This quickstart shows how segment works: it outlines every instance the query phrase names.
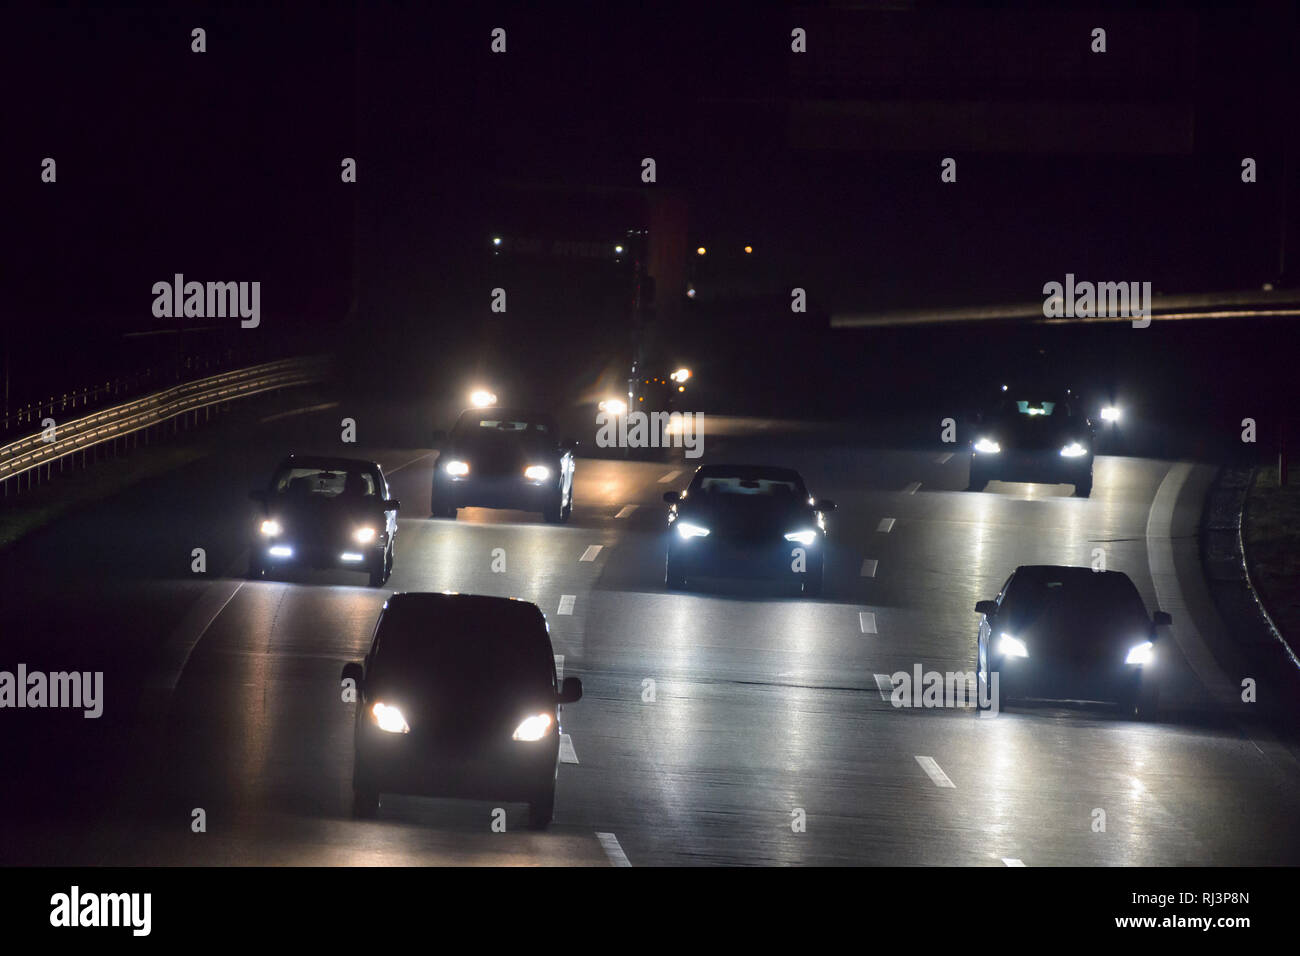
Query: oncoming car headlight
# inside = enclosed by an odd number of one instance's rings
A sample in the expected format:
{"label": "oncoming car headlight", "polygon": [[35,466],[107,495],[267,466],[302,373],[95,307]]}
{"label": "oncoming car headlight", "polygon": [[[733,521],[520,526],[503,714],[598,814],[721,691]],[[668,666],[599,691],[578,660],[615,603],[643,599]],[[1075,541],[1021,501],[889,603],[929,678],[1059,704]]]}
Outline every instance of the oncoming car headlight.
{"label": "oncoming car headlight", "polygon": [[805,546],[812,545],[817,539],[817,533],[812,530],[802,530],[784,534],[785,540],[795,542]]}
{"label": "oncoming car headlight", "polygon": [[540,713],[525,718],[515,730],[511,738],[520,741],[535,741],[540,740],[550,732],[553,722],[549,714],[545,713]]}
{"label": "oncoming car headlight", "polygon": [[706,536],[710,533],[709,529],[703,527],[689,522],[678,520],[675,525],[676,530],[680,537],[687,539]]}
{"label": "oncoming car headlight", "polygon": [[377,701],[371,708],[372,717],[380,729],[389,733],[409,733],[410,729],[401,712],[397,707],[385,704]]}
{"label": "oncoming car headlight", "polygon": [[605,412],[614,415],[621,415],[627,413],[627,405],[625,401],[616,398],[603,400],[598,403],[598,411]]}
{"label": "oncoming car headlight", "polygon": [[1121,410],[1116,406],[1104,406],[1100,412],[1100,418],[1104,421],[1110,423],[1118,422],[1122,416]]}
{"label": "oncoming car headlight", "polygon": [[1000,444],[986,437],[980,437],[974,444],[975,451],[985,454],[995,454],[1000,453]]}
{"label": "oncoming car headlight", "polygon": [[1068,444],[1060,450],[1060,455],[1064,457],[1080,457],[1087,454],[1087,447],[1076,441]]}
{"label": "oncoming car headlight", "polygon": [[1154,644],[1150,641],[1145,641],[1129,649],[1126,659],[1126,663],[1142,665],[1149,664],[1154,660]]}
{"label": "oncoming car headlight", "polygon": [[1001,633],[997,647],[998,652],[1005,657],[1017,657],[1028,658],[1027,646],[1021,640],[1007,633]]}
{"label": "oncoming car headlight", "polygon": [[463,476],[469,473],[469,467],[468,463],[458,460],[453,460],[448,462],[444,469],[449,475],[456,476]]}
{"label": "oncoming car headlight", "polygon": [[367,526],[358,528],[353,532],[353,539],[359,543],[366,544],[374,541],[377,535],[376,528]]}
{"label": "oncoming car headlight", "polygon": [[268,536],[276,536],[282,533],[282,527],[279,522],[273,519],[267,519],[261,522],[260,530],[261,534]]}
{"label": "oncoming car headlight", "polygon": [[527,480],[534,481],[544,481],[549,477],[550,471],[549,467],[538,465],[532,465],[524,468],[524,476]]}

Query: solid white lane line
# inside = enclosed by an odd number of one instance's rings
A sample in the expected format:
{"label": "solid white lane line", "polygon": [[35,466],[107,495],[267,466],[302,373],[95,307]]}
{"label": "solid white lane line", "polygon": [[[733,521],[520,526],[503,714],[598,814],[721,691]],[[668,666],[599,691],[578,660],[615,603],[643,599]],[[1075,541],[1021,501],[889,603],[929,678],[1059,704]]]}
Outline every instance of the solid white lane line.
{"label": "solid white lane line", "polygon": [[627,504],[614,516],[617,518],[623,518],[628,517],[639,507],[635,504]]}
{"label": "solid white lane line", "polygon": [[955,788],[955,785],[933,758],[929,756],[916,756],[915,758],[925,772],[938,787],[945,788]]}
{"label": "solid white lane line", "polygon": [[945,464],[954,457],[954,452],[947,452],[936,458],[936,463],[941,464]]}
{"label": "solid white lane line", "polygon": [[603,545],[591,545],[583,553],[579,560],[583,562],[590,562],[595,560],[595,559],[602,549]]}
{"label": "solid white lane line", "polygon": [[576,765],[580,762],[577,757],[569,734],[562,733],[560,741],[559,754],[561,763],[572,764]]}
{"label": "solid white lane line", "polygon": [[565,655],[561,654],[555,654],[554,658],[557,676],[557,680],[562,681],[564,676],[564,667]]}
{"label": "solid white lane line", "polygon": [[903,489],[904,493],[911,495],[916,493],[921,487],[921,482],[911,482]]}
{"label": "solid white lane line", "polygon": [[391,475],[417,462],[427,458],[434,454],[434,452],[428,452],[404,463],[396,467],[386,471],[386,475]]}
{"label": "solid white lane line", "polygon": [[672,481],[678,477],[682,472],[679,470],[673,470],[658,479],[658,483],[667,483]]}
{"label": "solid white lane line", "polygon": [[889,533],[892,529],[895,523],[895,518],[882,518],[878,525],[876,531],[884,533]]}
{"label": "solid white lane line", "polygon": [[576,599],[575,595],[566,594],[561,596],[557,613],[560,615],[571,615],[573,610]]}
{"label": "solid white lane line", "polygon": [[878,563],[877,559],[864,559],[861,566],[860,576],[874,578],[876,574]]}
{"label": "solid white lane line", "polygon": [[873,612],[865,611],[861,611],[859,617],[861,632],[865,634],[877,634],[877,628],[875,616]]}
{"label": "solid white lane line", "polygon": [[624,853],[614,833],[597,832],[596,836],[613,867],[631,867],[631,863]]}
{"label": "solid white lane line", "polygon": [[890,702],[892,698],[893,686],[890,675],[882,674],[875,674],[874,678],[878,688],[882,701]]}
{"label": "solid white lane line", "polygon": [[1015,858],[1002,858],[1002,862],[1009,867],[1026,867],[1022,860]]}

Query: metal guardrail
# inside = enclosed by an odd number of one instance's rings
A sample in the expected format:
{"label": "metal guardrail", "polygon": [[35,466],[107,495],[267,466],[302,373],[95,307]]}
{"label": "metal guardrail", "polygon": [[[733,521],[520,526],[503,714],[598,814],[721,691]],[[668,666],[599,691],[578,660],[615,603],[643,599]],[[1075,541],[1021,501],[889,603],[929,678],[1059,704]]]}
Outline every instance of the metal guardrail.
{"label": "metal guardrail", "polygon": [[68,456],[155,426],[174,418],[257,393],[319,381],[328,370],[328,359],[323,356],[282,360],[232,371],[182,384],[63,423],[55,421],[52,440],[47,440],[47,428],[0,447],[0,483],[53,463]]}

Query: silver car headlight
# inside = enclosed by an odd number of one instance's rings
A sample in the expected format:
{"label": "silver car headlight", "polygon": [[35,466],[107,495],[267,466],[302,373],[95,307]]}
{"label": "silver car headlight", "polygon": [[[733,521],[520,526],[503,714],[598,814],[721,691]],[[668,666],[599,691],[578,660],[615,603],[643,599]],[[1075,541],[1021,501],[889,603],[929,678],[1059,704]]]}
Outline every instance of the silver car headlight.
{"label": "silver car headlight", "polygon": [[685,521],[678,520],[675,524],[676,532],[684,539],[707,536],[710,532],[708,528]]}
{"label": "silver car headlight", "polygon": [[999,638],[997,647],[998,653],[1005,657],[1013,657],[1028,658],[1027,648],[1023,641],[1007,633],[1002,633]]}
{"label": "silver car headlight", "polygon": [[538,713],[524,719],[515,730],[512,736],[514,740],[531,742],[541,740],[550,732],[553,722],[549,714],[545,713]]}
{"label": "silver car headlight", "polygon": [[816,531],[810,530],[803,530],[787,533],[784,536],[785,540],[799,543],[804,546],[810,546],[816,541],[818,536]]}
{"label": "silver car headlight", "polygon": [[524,476],[527,480],[534,481],[544,481],[549,477],[550,469],[545,466],[539,465],[532,465],[524,468]]}
{"label": "silver car headlight", "polygon": [[279,522],[273,519],[267,519],[262,521],[260,528],[260,534],[267,536],[277,536],[281,534],[283,529]]}
{"label": "silver car headlight", "polygon": [[444,470],[450,475],[460,477],[468,474],[470,469],[468,463],[458,460],[452,460],[447,463]]}
{"label": "silver car headlight", "polygon": [[1080,457],[1086,455],[1088,451],[1087,447],[1078,442],[1072,442],[1064,446],[1060,451],[1061,457]]}
{"label": "silver car headlight", "polygon": [[1000,444],[986,437],[980,437],[974,444],[974,451],[985,454],[995,454],[1000,453]]}
{"label": "silver car headlight", "polygon": [[410,729],[401,711],[397,707],[380,702],[376,702],[371,709],[371,715],[380,729],[388,733],[403,734],[409,733]]}
{"label": "silver car headlight", "polygon": [[377,536],[377,530],[373,527],[368,526],[358,528],[354,531],[353,538],[357,543],[366,544],[373,542]]}

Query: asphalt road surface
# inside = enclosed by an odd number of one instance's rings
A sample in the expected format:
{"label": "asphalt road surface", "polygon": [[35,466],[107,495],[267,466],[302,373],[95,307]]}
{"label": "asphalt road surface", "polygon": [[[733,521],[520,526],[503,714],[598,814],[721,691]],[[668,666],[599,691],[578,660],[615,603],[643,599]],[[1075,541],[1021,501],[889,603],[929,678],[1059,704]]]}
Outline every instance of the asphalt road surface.
{"label": "asphalt road surface", "polygon": [[[26,711],[5,713],[2,863],[679,865],[688,864],[1227,865],[1300,863],[1300,775],[1294,755],[1251,719],[1224,635],[1201,586],[1193,536],[1209,468],[1134,458],[1098,458],[1092,498],[1074,499],[1067,488],[992,482],[985,493],[967,493],[965,455],[864,448],[849,436],[766,422],[714,423],[702,461],[755,460],[799,467],[814,494],[835,499],[825,596],[811,600],[764,585],[724,582],[693,593],[666,592],[663,582],[664,491],[684,487],[696,462],[579,459],[573,521],[552,527],[536,516],[467,508],[456,522],[427,518],[433,454],[427,449],[349,448],[382,462],[403,505],[394,576],[384,590],[348,573],[296,573],[283,581],[243,581],[253,510],[247,496],[286,449],[341,451],[321,414],[277,419],[229,451],[59,521],[1,555],[5,668],[105,670],[105,716]],[[352,708],[339,699],[340,665],[363,656],[383,599],[390,590],[448,590],[525,598],[544,610],[564,674],[582,677],[586,696],[564,710],[565,747],[552,829],[530,833],[523,805],[507,805],[507,832],[492,832],[493,804],[387,797],[376,821],[351,819]],[[1019,563],[1091,564],[1099,547],[1109,568],[1129,573],[1149,606],[1173,613],[1172,639],[1161,644],[1162,706],[1158,721],[1140,724],[1090,707],[1014,707],[990,720],[967,708],[895,709],[880,687],[894,671],[974,669],[977,599],[990,598]],[[207,572],[190,571],[194,547],[205,548]],[[493,572],[494,549],[503,549],[506,570]],[[193,832],[194,810],[202,809],[206,832]]]}

